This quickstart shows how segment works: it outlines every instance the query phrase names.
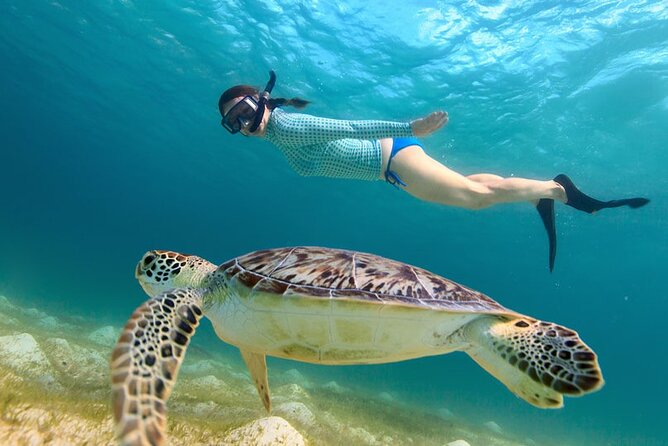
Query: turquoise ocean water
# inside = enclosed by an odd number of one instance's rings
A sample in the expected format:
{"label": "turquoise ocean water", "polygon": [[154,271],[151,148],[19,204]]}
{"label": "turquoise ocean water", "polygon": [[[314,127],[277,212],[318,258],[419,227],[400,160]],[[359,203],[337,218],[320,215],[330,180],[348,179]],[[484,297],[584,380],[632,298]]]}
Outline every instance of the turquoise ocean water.
{"label": "turquoise ocean water", "polygon": [[[668,307],[664,282],[668,263],[667,209],[668,119],[668,4],[658,1],[402,1],[184,1],[180,2],[0,0],[0,293],[62,313],[69,312],[120,325],[145,297],[132,275],[134,266],[145,250],[159,248],[197,254],[217,263],[255,249],[293,245],[321,245],[371,252],[420,266],[490,295],[508,308],[574,328],[599,355],[607,385],[599,392],[580,399],[568,399],[562,411],[541,411],[519,400],[462,353],[380,366],[350,367],[297,366],[312,375],[391,393],[423,407],[444,408],[481,423],[492,419],[511,431],[553,444],[668,445],[666,418],[668,350],[665,343]],[[475,212],[422,203],[382,183],[298,177],[269,143],[227,134],[220,126],[216,100],[223,89],[240,82],[263,86],[270,68],[278,73],[275,95],[310,99],[309,113],[336,118],[409,120],[443,108],[451,114],[449,126],[423,141],[430,155],[461,172],[548,178],[565,171],[586,191],[598,197],[649,196],[653,203],[641,210],[617,209],[590,216],[558,205],[559,254],[553,275],[547,271],[547,240],[534,208],[522,203]],[[218,342],[208,324],[193,341],[202,348],[235,349]],[[291,362],[271,360],[269,370],[292,368]]]}

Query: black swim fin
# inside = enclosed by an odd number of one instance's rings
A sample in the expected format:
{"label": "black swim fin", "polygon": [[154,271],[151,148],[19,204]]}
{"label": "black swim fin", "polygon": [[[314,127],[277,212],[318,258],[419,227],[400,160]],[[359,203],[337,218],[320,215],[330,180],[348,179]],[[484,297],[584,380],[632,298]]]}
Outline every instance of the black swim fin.
{"label": "black swim fin", "polygon": [[557,246],[556,227],[555,222],[554,199],[540,199],[536,207],[547,232],[549,244],[549,268],[551,273],[553,271],[556,254]]}
{"label": "black swim fin", "polygon": [[640,197],[606,201],[601,201],[593,198],[585,194],[579,190],[568,176],[561,174],[554,178],[554,181],[561,185],[565,190],[567,198],[566,204],[574,208],[591,214],[601,209],[628,206],[632,208],[638,208],[650,203],[649,199]]}

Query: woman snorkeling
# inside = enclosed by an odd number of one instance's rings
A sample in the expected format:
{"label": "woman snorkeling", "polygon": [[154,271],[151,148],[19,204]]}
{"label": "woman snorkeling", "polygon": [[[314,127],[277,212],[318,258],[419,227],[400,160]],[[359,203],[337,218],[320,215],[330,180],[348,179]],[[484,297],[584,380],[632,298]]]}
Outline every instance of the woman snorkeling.
{"label": "woman snorkeling", "polygon": [[502,203],[527,201],[535,204],[548,233],[549,243],[549,267],[552,272],[556,251],[556,233],[554,217],[554,200],[588,213],[593,213],[601,209],[624,206],[638,208],[650,202],[645,198],[634,198],[606,201],[597,200],[582,193],[566,175],[561,174],[547,181],[519,178],[508,178],[486,173],[464,176],[454,171],[427,155],[417,137],[429,135],[448,123],[448,114],[440,110],[410,122],[397,122],[370,120],[337,120],[283,111],[280,106],[303,108],[310,102],[298,99],[269,98],[275,82],[275,75],[272,70],[264,92],[244,84],[227,89],[221,96],[218,104],[222,119],[222,124],[229,132],[264,138],[280,149],[293,169],[300,175],[370,180],[384,180],[416,197],[427,201],[470,209],[479,209]]}

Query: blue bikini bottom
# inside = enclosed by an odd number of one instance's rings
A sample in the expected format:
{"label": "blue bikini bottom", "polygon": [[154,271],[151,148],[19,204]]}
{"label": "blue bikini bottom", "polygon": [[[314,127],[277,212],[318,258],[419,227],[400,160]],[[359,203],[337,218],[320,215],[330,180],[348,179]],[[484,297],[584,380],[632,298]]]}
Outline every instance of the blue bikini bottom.
{"label": "blue bikini bottom", "polygon": [[392,185],[399,188],[398,184],[405,187],[406,183],[403,182],[398,174],[390,169],[392,160],[397,153],[406,147],[416,145],[422,148],[423,146],[416,137],[404,137],[402,138],[394,138],[393,140],[392,149],[384,175],[387,182]]}

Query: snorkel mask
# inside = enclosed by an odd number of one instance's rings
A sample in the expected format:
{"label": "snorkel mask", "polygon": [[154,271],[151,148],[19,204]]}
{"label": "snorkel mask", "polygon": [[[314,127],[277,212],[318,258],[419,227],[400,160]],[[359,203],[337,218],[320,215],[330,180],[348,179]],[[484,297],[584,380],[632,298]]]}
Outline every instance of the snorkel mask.
{"label": "snorkel mask", "polygon": [[260,94],[258,102],[253,96],[247,95],[224,114],[221,123],[223,127],[233,134],[238,133],[241,129],[251,125],[247,128],[249,133],[255,132],[261,123],[266,107],[266,103],[274,86],[276,80],[276,76],[273,70],[270,70],[270,78],[264,89]]}

